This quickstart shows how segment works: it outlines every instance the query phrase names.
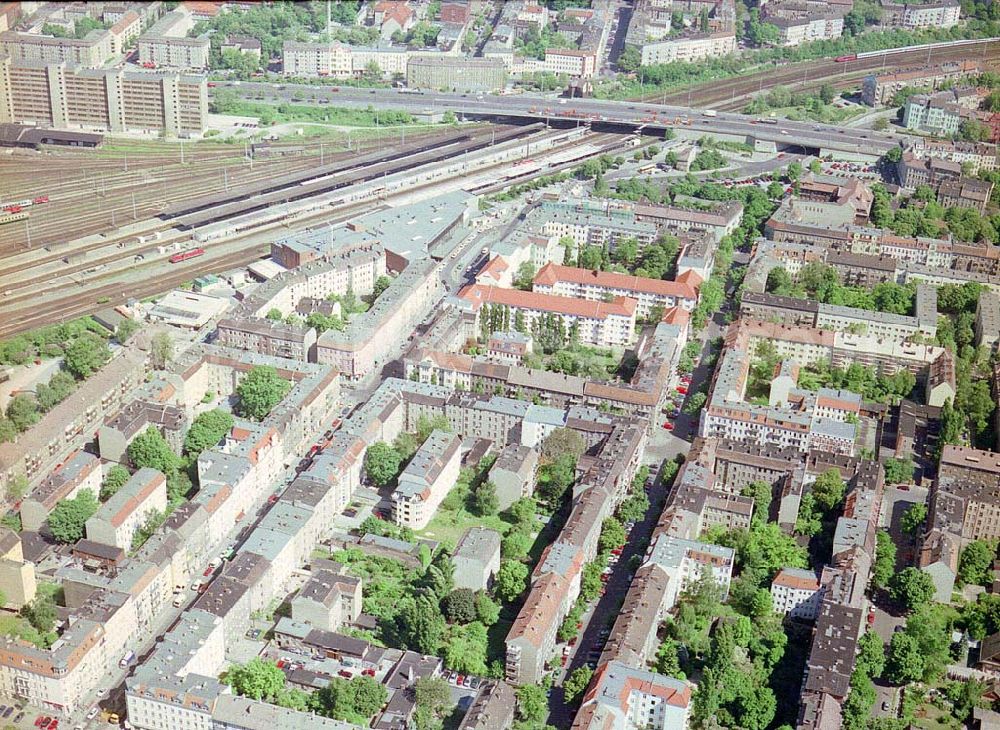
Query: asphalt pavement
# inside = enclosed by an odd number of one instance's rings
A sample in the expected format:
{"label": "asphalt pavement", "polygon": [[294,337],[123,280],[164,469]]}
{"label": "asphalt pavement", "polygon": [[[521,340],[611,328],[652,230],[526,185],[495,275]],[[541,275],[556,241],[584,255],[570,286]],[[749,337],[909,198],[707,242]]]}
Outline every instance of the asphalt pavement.
{"label": "asphalt pavement", "polygon": [[398,109],[416,115],[433,115],[451,111],[463,117],[519,117],[550,121],[588,120],[605,123],[649,127],[677,128],[691,134],[712,133],[746,136],[787,146],[810,146],[879,156],[899,143],[898,137],[878,132],[810,122],[762,120],[753,116],[726,112],[704,112],[686,107],[647,103],[579,98],[570,100],[529,93],[502,95],[465,94],[399,89],[310,86],[261,82],[217,81],[211,92],[224,88],[246,99],[262,99],[271,103],[326,104],[352,108]]}

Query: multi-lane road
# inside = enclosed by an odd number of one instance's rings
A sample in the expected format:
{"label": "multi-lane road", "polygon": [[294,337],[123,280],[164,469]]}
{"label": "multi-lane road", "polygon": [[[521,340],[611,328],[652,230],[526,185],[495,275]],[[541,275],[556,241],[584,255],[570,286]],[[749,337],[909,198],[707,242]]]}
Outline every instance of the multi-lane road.
{"label": "multi-lane road", "polygon": [[878,156],[900,143],[895,135],[807,122],[759,119],[753,116],[726,112],[705,112],[687,107],[632,101],[618,101],[591,99],[560,99],[535,94],[493,95],[459,94],[428,91],[418,92],[382,88],[370,89],[345,87],[288,85],[257,82],[216,82],[213,93],[223,89],[248,99],[259,99],[272,103],[333,104],[340,107],[402,110],[414,114],[438,114],[450,111],[461,117],[515,119],[564,123],[588,123],[598,126],[641,129],[668,129],[729,135],[773,143],[780,148],[798,147],[813,150],[833,150],[853,154]]}

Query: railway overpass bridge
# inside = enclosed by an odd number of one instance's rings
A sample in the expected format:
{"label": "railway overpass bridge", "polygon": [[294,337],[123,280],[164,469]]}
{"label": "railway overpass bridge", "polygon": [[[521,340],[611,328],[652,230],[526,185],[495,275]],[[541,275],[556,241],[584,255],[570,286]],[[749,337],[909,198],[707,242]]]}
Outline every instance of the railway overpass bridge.
{"label": "railway overpass bridge", "polygon": [[762,150],[792,151],[872,161],[900,143],[899,135],[807,122],[770,119],[729,112],[707,112],[687,107],[632,101],[616,101],[592,99],[562,99],[532,94],[500,95],[454,94],[430,91],[418,92],[406,90],[339,87],[308,87],[267,83],[218,82],[212,92],[217,95],[223,89],[246,99],[276,103],[326,105],[359,109],[371,108],[406,111],[416,116],[436,118],[449,111],[461,118],[524,123],[543,121],[554,126],[590,125],[594,130],[662,136],[668,128],[681,137],[717,136],[748,143]]}

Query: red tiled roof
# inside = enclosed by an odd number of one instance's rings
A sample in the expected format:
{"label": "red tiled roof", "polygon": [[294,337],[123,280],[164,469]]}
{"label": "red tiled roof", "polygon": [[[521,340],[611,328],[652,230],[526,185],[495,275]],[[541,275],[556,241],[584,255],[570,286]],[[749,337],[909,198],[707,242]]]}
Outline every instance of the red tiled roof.
{"label": "red tiled roof", "polygon": [[[559,265],[549,262],[535,276],[534,283],[551,286],[560,281],[584,285],[592,285],[612,289],[621,289],[670,297],[697,299],[697,290],[686,282],[667,281],[611,272],[601,271]],[[694,274],[699,283],[701,278]]]}
{"label": "red tiled roof", "polygon": [[777,573],[772,582],[773,584],[789,588],[803,590],[819,590],[820,587],[818,579],[814,576],[811,580],[807,578],[792,574],[783,570]]}
{"label": "red tiled roof", "polygon": [[690,319],[690,313],[682,308],[677,306],[673,306],[665,310],[661,320],[661,322],[673,325],[678,325],[682,326],[687,324]]}
{"label": "red tiled roof", "polygon": [[484,304],[492,303],[525,309],[533,309],[598,320],[604,319],[608,316],[618,316],[631,317],[635,312],[637,303],[635,299],[624,297],[615,297],[612,302],[592,301],[579,299],[475,284],[471,284],[460,291],[458,296],[470,302],[476,310]]}

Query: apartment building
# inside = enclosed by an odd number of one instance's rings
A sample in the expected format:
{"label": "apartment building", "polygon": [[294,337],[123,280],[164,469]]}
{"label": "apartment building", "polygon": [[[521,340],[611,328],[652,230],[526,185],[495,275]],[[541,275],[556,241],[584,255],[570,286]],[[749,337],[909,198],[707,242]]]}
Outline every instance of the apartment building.
{"label": "apartment building", "polygon": [[765,4],[765,18],[767,22],[776,26],[779,30],[779,41],[781,45],[789,47],[796,46],[806,42],[825,40],[834,40],[842,36],[844,27],[843,14],[839,12],[811,12],[774,14],[771,8],[772,3]]}
{"label": "apartment building", "polygon": [[654,541],[646,558],[647,562],[657,565],[668,575],[668,586],[664,601],[668,609],[673,607],[685,589],[705,576],[709,577],[719,586],[722,597],[727,597],[734,564],[734,551],[729,548],[677,537],[662,533]]}
{"label": "apartment building", "polygon": [[406,79],[407,87],[421,89],[434,89],[444,91],[488,93],[501,90],[506,86],[507,72],[503,63],[495,59],[480,58],[434,57],[415,57],[407,63]]}
{"label": "apartment building", "polygon": [[425,528],[432,518],[441,502],[457,481],[461,463],[461,436],[436,429],[418,450],[398,478],[397,485],[391,496],[393,519],[397,525],[419,530]]}
{"label": "apartment building", "polygon": [[533,281],[532,290],[540,293],[593,301],[606,301],[607,296],[636,299],[636,316],[643,319],[648,318],[654,307],[659,307],[661,312],[675,306],[690,312],[697,306],[699,280],[688,276],[686,281],[664,281],[611,272],[594,271],[549,263],[538,272]]}
{"label": "apartment building", "polygon": [[134,10],[127,10],[117,19],[109,30],[112,36],[112,53],[116,56],[124,55],[133,40],[139,36],[142,26],[142,16]]}
{"label": "apartment building", "polygon": [[89,540],[130,550],[133,544],[133,537],[149,518],[151,514],[160,513],[166,509],[167,501],[166,481],[164,475],[158,471],[148,468],[141,468],[107,501],[97,511],[86,523],[86,535]]}
{"label": "apartment building", "polygon": [[620,662],[615,661],[599,666],[572,725],[573,730],[599,730],[603,728],[614,728],[624,730],[668,730],[687,727],[692,691],[688,683],[637,667],[628,666]]}
{"label": "apartment building", "polygon": [[821,595],[821,586],[815,573],[808,570],[793,568],[782,568],[774,577],[770,589],[774,610],[786,616],[807,621],[814,621],[818,613]]}
{"label": "apartment building", "polygon": [[581,78],[592,78],[596,72],[598,61],[596,54],[592,51],[588,50],[557,48],[549,48],[545,50],[544,71],[558,75],[564,75]]}
{"label": "apartment building", "polygon": [[922,138],[918,138],[908,150],[919,159],[942,159],[957,163],[969,163],[972,167],[971,174],[976,175],[981,169],[994,170],[998,168],[997,146],[992,144],[937,140]]}
{"label": "apartment building", "polygon": [[539,451],[518,445],[504,447],[489,473],[489,479],[495,486],[500,511],[507,509],[516,501],[533,493],[535,484],[535,475],[539,457]]}
{"label": "apartment building", "polygon": [[643,44],[641,48],[642,65],[650,65],[677,62],[694,62],[710,58],[718,58],[736,52],[736,38],[733,32],[721,31],[712,33],[695,33]]}
{"label": "apartment building", "polygon": [[884,74],[872,74],[864,78],[862,89],[862,99],[865,104],[875,107],[889,104],[897,92],[908,87],[937,89],[943,82],[960,80],[980,73],[980,65],[978,61],[969,59],[958,62],[949,62],[937,65],[930,65],[914,69]]}
{"label": "apartment building", "polygon": [[206,78],[168,73],[135,72],[118,69],[92,69],[33,61],[14,62],[0,58],[0,122],[24,122],[59,128],[81,128],[120,131],[162,132],[172,136],[200,136],[205,129],[208,111]]}
{"label": "apartment building", "polygon": [[[471,284],[458,293],[476,315],[477,328],[483,326],[485,316],[488,329],[509,331],[514,328],[519,317],[523,317],[525,330],[533,331],[541,327],[551,327],[554,320],[568,334],[573,328],[580,342],[601,347],[625,347],[634,337],[637,303],[634,299],[618,296],[609,302],[580,300],[566,297]],[[504,313],[501,322],[495,322],[494,312]]]}
{"label": "apartment building", "polygon": [[315,351],[317,336],[316,329],[265,319],[229,317],[219,320],[217,327],[219,345],[270,356],[306,361],[315,361]]}
{"label": "apartment building", "polygon": [[292,41],[284,41],[282,48],[282,72],[287,76],[307,77],[328,76],[339,78],[349,78],[352,73],[352,52],[350,47],[336,42],[327,44]]}
{"label": "apartment building", "polygon": [[915,312],[913,316],[889,314],[836,305],[823,304],[795,298],[749,292],[741,299],[741,312],[744,316],[764,321],[778,321],[786,324],[834,330],[840,332],[864,333],[870,336],[904,341],[916,334],[933,337],[937,327],[937,297],[935,287],[918,284],[916,297]]}
{"label": "apartment building", "polygon": [[33,488],[61,463],[65,463],[71,453],[82,447],[84,440],[98,429],[107,415],[117,412],[128,400],[128,393],[144,380],[147,370],[146,354],[135,348],[126,347],[99,371],[85,381],[67,398],[48,412],[38,423],[21,435],[17,442],[0,444],[0,486],[8,485],[16,478],[23,475]]}
{"label": "apartment building", "polygon": [[[950,28],[958,24],[961,10],[960,3],[955,0],[941,0],[937,2],[909,3],[902,5],[900,24],[905,28],[912,29],[935,28]],[[897,15],[890,12],[889,21],[896,21]],[[888,3],[882,2],[883,8]]]}
{"label": "apartment building", "polygon": [[938,188],[938,202],[947,207],[954,207],[973,209],[980,215],[984,215],[992,194],[994,183],[966,177],[955,180],[944,181]]}
{"label": "apartment building", "polygon": [[975,344],[984,345],[992,351],[996,350],[1000,339],[1000,294],[994,291],[986,291],[981,294],[977,305],[975,331],[976,335]]}
{"label": "apartment building", "polygon": [[103,480],[100,460],[86,451],[75,451],[37,486],[22,499],[20,507],[20,515],[23,529],[33,531],[39,530],[52,510],[61,501],[74,498],[83,490],[90,490],[96,498]]}
{"label": "apartment building", "polygon": [[311,575],[291,602],[292,620],[303,622],[320,629],[336,632],[342,625],[355,622],[362,611],[362,582],[359,578],[342,574],[334,563],[327,561],[315,561]]}
{"label": "apartment building", "polygon": [[743,212],[743,205],[736,201],[715,202],[710,210],[702,210],[696,207],[677,204],[673,205],[652,205],[636,204],[634,208],[635,220],[641,223],[652,223],[673,234],[684,233],[708,233],[717,242],[734,231],[739,226]]}
{"label": "apartment building", "polygon": [[919,158],[912,150],[906,150],[896,166],[897,174],[901,185],[906,188],[914,189],[919,185],[929,185],[935,188],[945,181],[959,179],[962,175],[962,167],[961,163],[935,157]]}
{"label": "apartment building", "polygon": [[958,134],[962,121],[975,120],[978,116],[975,111],[981,98],[974,89],[959,89],[953,88],[935,94],[911,96],[904,105],[903,125],[908,129],[920,131],[942,136],[954,136]]}
{"label": "apartment building", "polygon": [[21,538],[16,531],[0,526],[0,583],[3,587],[4,602],[0,607],[19,610],[34,599],[36,592],[35,567],[33,563],[24,559]]}
{"label": "apartment building", "polygon": [[187,418],[182,408],[141,398],[137,398],[126,406],[115,416],[107,419],[98,432],[98,442],[101,458],[109,461],[120,462],[125,460],[128,446],[136,436],[151,426],[157,429],[175,453],[181,453],[184,438],[188,425]]}
{"label": "apartment building", "polygon": [[355,380],[362,379],[389,360],[398,343],[406,338],[416,324],[425,318],[432,307],[445,294],[436,263],[430,259],[420,259],[409,264],[403,272],[393,279],[392,284],[365,314],[353,316],[344,330],[327,330],[317,340],[317,362],[335,365],[343,376]]}
{"label": "apartment building", "polygon": [[474,526],[466,531],[457,544],[452,556],[452,562],[454,566],[454,578],[456,588],[467,588],[474,591],[488,590],[493,578],[500,569],[501,537],[496,531]]}
{"label": "apartment building", "polygon": [[60,38],[31,33],[24,33],[16,31],[5,31],[0,34],[0,55],[5,55],[15,62],[27,61],[48,64],[64,63],[90,68],[101,67],[114,53],[115,38],[108,30],[93,30],[82,39],[70,38]]}
{"label": "apartment building", "polygon": [[209,65],[210,42],[207,35],[196,38],[187,38],[187,33],[193,28],[195,20],[184,8],[167,13],[138,38],[139,62],[145,64],[153,64],[157,67],[164,67],[184,69],[206,69]]}
{"label": "apartment building", "polygon": [[528,596],[506,637],[505,677],[509,683],[517,686],[540,683],[545,671],[545,664],[554,655],[558,626],[561,621],[562,607],[569,590],[567,578],[552,573],[547,573],[533,583]]}

